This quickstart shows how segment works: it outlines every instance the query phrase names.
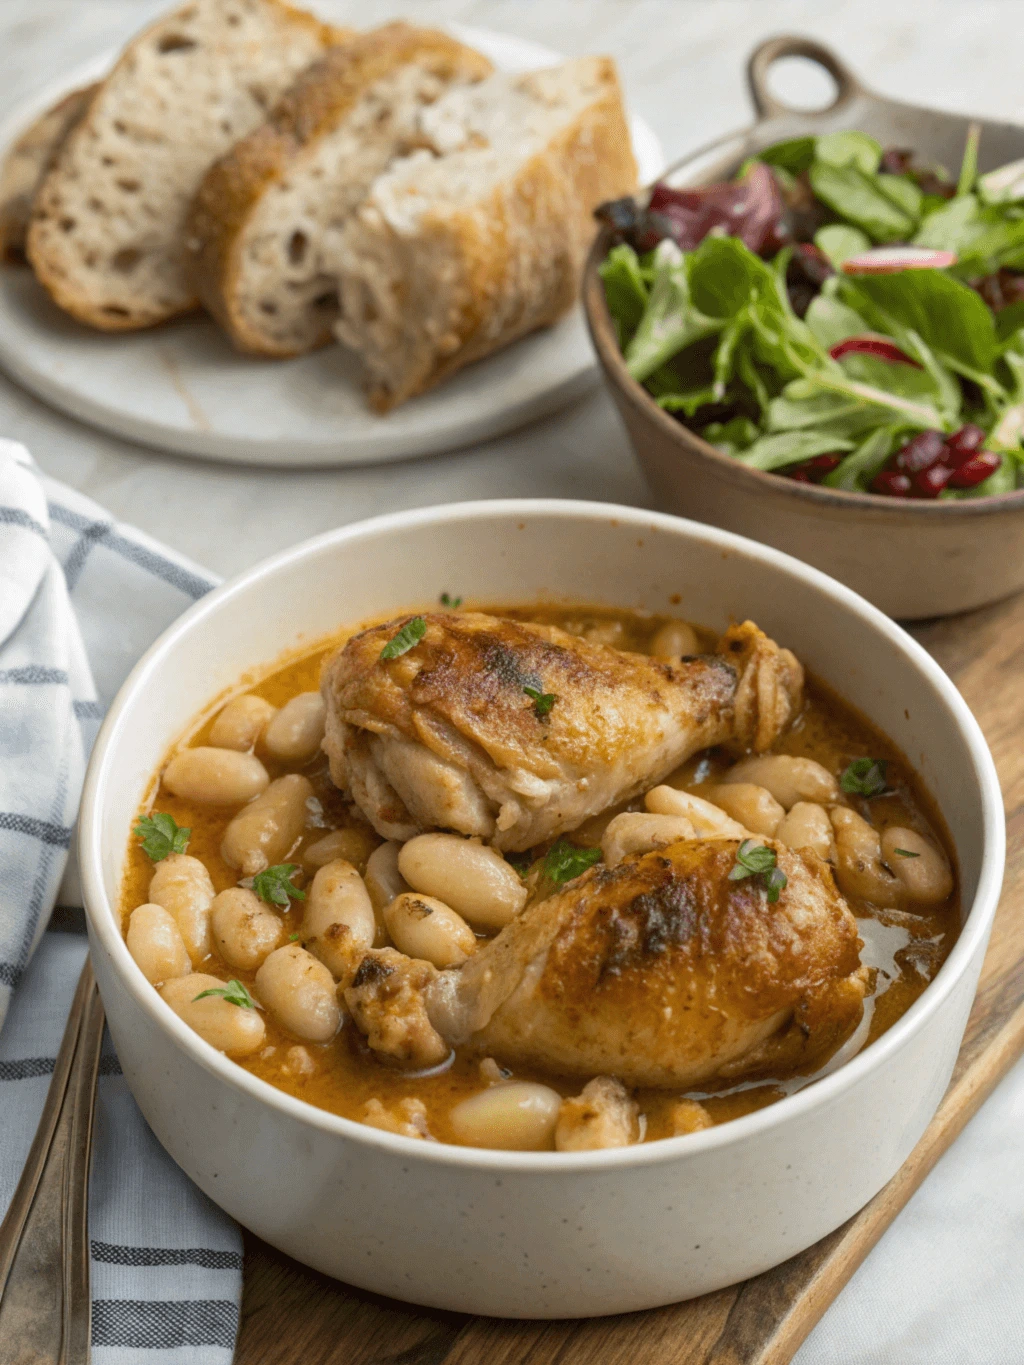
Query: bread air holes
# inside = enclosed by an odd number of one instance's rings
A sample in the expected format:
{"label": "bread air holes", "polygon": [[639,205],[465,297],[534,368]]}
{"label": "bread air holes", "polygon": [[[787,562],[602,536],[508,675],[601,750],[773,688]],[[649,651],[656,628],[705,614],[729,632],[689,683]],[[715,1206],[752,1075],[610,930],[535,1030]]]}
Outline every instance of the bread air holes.
{"label": "bread air holes", "polygon": [[162,54],[187,51],[194,49],[197,45],[196,41],[181,34],[166,34],[158,40],[157,50]]}
{"label": "bread air holes", "polygon": [[129,247],[121,249],[115,253],[111,260],[112,268],[119,273],[126,274],[132,273],[142,259],[142,252],[136,248]]}
{"label": "bread air holes", "polygon": [[289,262],[294,265],[299,265],[304,261],[309,244],[307,235],[300,230],[295,230],[290,236],[287,249]]}
{"label": "bread air holes", "polygon": [[115,182],[117,187],[126,193],[137,193],[141,187],[140,181],[134,178],[128,177],[118,178]]}
{"label": "bread air holes", "polygon": [[65,233],[71,233],[77,227],[77,220],[71,217],[61,217],[58,224],[61,231]]}

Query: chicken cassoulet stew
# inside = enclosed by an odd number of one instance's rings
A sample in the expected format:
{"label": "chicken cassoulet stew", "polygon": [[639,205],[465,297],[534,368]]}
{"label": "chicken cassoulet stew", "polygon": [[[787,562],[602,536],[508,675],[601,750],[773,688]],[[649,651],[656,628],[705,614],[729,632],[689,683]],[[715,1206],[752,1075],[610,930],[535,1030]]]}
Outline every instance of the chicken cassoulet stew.
{"label": "chicken cassoulet stew", "polygon": [[465,610],[446,597],[443,610],[391,620],[291,659],[205,718],[168,760],[134,832],[123,905],[127,945],[138,966],[182,1021],[250,1072],[321,1108],[406,1137],[492,1148],[563,1151],[615,1147],[697,1131],[775,1101],[842,1063],[890,1026],[929,984],[959,931],[953,862],[938,817],[898,750],[749,621],[718,639],[681,620],[597,609]]}

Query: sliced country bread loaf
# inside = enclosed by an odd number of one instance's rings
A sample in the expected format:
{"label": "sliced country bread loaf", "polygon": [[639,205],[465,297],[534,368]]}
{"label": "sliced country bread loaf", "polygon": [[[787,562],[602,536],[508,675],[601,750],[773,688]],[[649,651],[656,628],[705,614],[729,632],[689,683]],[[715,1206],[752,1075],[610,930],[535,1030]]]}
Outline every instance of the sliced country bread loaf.
{"label": "sliced country bread loaf", "polygon": [[67,136],[81,119],[97,86],[93,85],[69,93],[39,117],[13,144],[0,171],[0,256],[11,261],[23,260],[26,235],[35,194],[45,175],[54,163]]}
{"label": "sliced country bread loaf", "polygon": [[36,274],[58,304],[84,322],[106,330],[130,330],[158,323],[194,307],[197,300],[184,268],[184,221],[194,192],[211,161],[259,124],[298,72],[344,35],[278,0],[196,0],[157,22],[130,43],[91,101],[85,116],[70,134],[36,195],[28,237],[28,255]]}
{"label": "sliced country bread loaf", "polygon": [[444,34],[398,22],[364,34],[329,52],[300,76],[263,125],[239,142],[207,172],[193,205],[185,238],[194,262],[193,276],[200,297],[241,350],[275,356],[295,355],[328,342],[337,312],[337,282],[325,269],[325,241],[338,232],[367,193],[374,179],[396,155],[409,150],[421,108],[436,101],[450,86],[482,80],[493,69],[485,57]]}
{"label": "sliced country bread loaf", "polygon": [[588,57],[529,74],[497,74],[470,88],[452,91],[420,115],[420,133],[428,147],[395,162],[376,182],[369,197],[340,235],[334,265],[340,280],[341,311],[335,328],[338,338],[362,354],[371,404],[382,413],[511,341],[562,316],[576,300],[584,259],[595,232],[591,211],[604,200],[625,195],[635,187],[637,171],[614,63],[608,58]]}

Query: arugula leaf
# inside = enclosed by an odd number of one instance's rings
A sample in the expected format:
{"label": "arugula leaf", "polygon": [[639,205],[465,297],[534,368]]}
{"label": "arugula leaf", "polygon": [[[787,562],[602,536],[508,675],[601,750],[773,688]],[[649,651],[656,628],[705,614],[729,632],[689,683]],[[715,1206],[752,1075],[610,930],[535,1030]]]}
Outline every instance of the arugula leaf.
{"label": "arugula leaf", "polygon": [[203,991],[193,998],[193,1002],[209,997],[221,997],[229,1003],[241,1008],[254,1009],[259,1007],[242,982],[236,979],[230,979],[224,987],[211,988]]}
{"label": "arugula leaf", "polygon": [[464,599],[460,596],[451,596],[446,592],[440,593],[440,605],[449,609],[456,609],[462,605]]}
{"label": "arugula leaf", "polygon": [[263,901],[287,908],[291,898],[302,900],[306,899],[306,892],[292,885],[292,878],[299,869],[297,864],[286,863],[269,867],[254,877],[252,883],[252,890]]}
{"label": "arugula leaf", "polygon": [[873,137],[855,130],[843,130],[818,136],[815,141],[815,159],[839,166],[853,165],[868,175],[877,172],[882,156],[882,147]]}
{"label": "arugula leaf", "polygon": [[736,459],[747,467],[767,471],[771,471],[791,465],[820,454],[831,453],[853,449],[853,441],[818,431],[786,431],[761,437],[746,449],[736,454]]}
{"label": "arugula leaf", "polygon": [[975,122],[969,125],[956,191],[957,197],[966,195],[973,191],[977,177],[978,157],[981,129],[979,124]]}
{"label": "arugula leaf", "polygon": [[864,757],[852,761],[840,776],[840,788],[846,793],[871,798],[889,794],[891,790],[888,786],[886,780],[887,760]]}
{"label": "arugula leaf", "polygon": [[413,648],[423,637],[426,631],[426,620],[421,616],[417,616],[406,622],[382,649],[379,657],[383,660],[391,660],[404,654]]}
{"label": "arugula leaf", "polygon": [[150,816],[142,816],[132,831],[140,839],[143,851],[155,862],[161,861],[172,853],[186,853],[191,832],[190,827],[179,827],[174,819],[169,813],[155,812]]}
{"label": "arugula leaf", "polygon": [[814,137],[807,136],[790,139],[775,144],[759,152],[756,159],[775,167],[780,167],[794,175],[798,175],[809,167],[814,159],[816,142]]}
{"label": "arugula leaf", "polygon": [[649,292],[636,251],[625,243],[612,248],[597,270],[603,282],[607,307],[615,324],[620,349],[624,349],[633,336],[648,304]]}
{"label": "arugula leaf", "polygon": [[700,339],[718,332],[724,324],[723,319],[704,316],[691,301],[688,260],[673,242],[665,240],[655,250],[655,273],[648,303],[634,335],[623,352],[626,365],[633,378],[641,381],[683,349]]}
{"label": "arugula leaf", "polygon": [[584,848],[571,843],[561,837],[549,850],[544,859],[543,874],[552,881],[558,883],[566,882],[580,875],[600,860],[602,856],[601,848]]}
{"label": "arugula leaf", "polygon": [[771,403],[769,411],[769,428],[773,431],[813,428],[844,438],[856,437],[879,426],[899,424],[917,429],[942,428],[943,419],[935,407],[849,378],[838,364],[788,384],[781,395]]}
{"label": "arugula leaf", "polygon": [[542,721],[547,719],[557,699],[557,695],[552,693],[545,693],[540,689],[524,685],[522,691],[533,700],[533,708],[538,719]]}
{"label": "arugula leaf", "polygon": [[839,466],[823,479],[824,486],[852,491],[866,491],[871,480],[881,469],[896,446],[898,438],[896,430],[892,428],[880,427],[869,433],[857,448],[843,460]]}
{"label": "arugula leaf", "polygon": [[809,172],[810,182],[816,196],[838,214],[866,232],[875,242],[882,243],[908,240],[916,226],[916,220],[885,192],[881,177],[868,175],[854,164],[834,165],[826,161],[816,160]]}
{"label": "arugula leaf", "polygon": [[729,880],[744,880],[751,877],[757,878],[766,891],[766,898],[770,904],[778,901],[780,893],[787,885],[787,877],[777,865],[777,856],[774,850],[759,844],[753,839],[746,839],[740,845],[737,851],[735,864],[728,874]]}
{"label": "arugula leaf", "polygon": [[826,225],[817,231],[814,236],[814,243],[826,256],[832,265],[838,269],[845,260],[868,250],[871,246],[871,239],[857,227],[839,223]]}

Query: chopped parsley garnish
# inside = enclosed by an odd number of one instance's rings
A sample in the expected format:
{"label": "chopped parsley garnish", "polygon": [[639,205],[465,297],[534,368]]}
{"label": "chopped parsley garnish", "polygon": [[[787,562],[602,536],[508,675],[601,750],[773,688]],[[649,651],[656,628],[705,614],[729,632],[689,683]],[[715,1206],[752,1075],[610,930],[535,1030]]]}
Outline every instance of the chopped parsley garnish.
{"label": "chopped parsley garnish", "polygon": [[845,793],[871,798],[889,794],[892,789],[887,786],[886,779],[887,760],[866,757],[853,760],[843,772],[840,778],[840,787]]}
{"label": "chopped parsley garnish", "polygon": [[602,853],[601,848],[577,846],[561,837],[550,849],[545,857],[543,867],[544,875],[552,881],[562,883],[576,878],[601,859]]}
{"label": "chopped parsley garnish", "polygon": [[920,856],[920,853],[897,847],[893,850],[897,855],[903,858],[916,858]]}
{"label": "chopped parsley garnish", "polygon": [[426,631],[426,622],[424,617],[418,616],[407,621],[381,650],[380,659],[385,660],[394,659],[404,654],[413,648],[423,637]]}
{"label": "chopped parsley garnish", "polygon": [[439,599],[442,606],[449,609],[456,609],[462,605],[464,599],[460,596],[451,596],[446,592],[442,592]]}
{"label": "chopped parsley garnish", "polygon": [[293,933],[288,936],[288,942],[295,942],[299,940],[300,936],[298,933]]}
{"label": "chopped parsley garnish", "polygon": [[535,713],[538,719],[543,721],[547,719],[557,699],[556,694],[542,692],[541,690],[525,684],[522,691],[533,701]]}
{"label": "chopped parsley garnish", "polygon": [[229,1003],[242,1008],[253,1009],[258,1008],[257,1002],[253,999],[244,984],[236,979],[230,979],[224,987],[211,988],[201,992],[193,998],[193,1002],[209,997],[221,997]]}
{"label": "chopped parsley garnish", "polygon": [[754,839],[746,839],[740,844],[736,857],[736,863],[728,875],[730,880],[742,880],[752,877],[757,878],[765,890],[768,903],[777,903],[781,891],[787,884],[787,877],[777,865],[777,856],[774,850],[759,844]]}
{"label": "chopped parsley garnish", "polygon": [[252,879],[252,889],[259,898],[268,903],[286,908],[290,905],[289,897],[304,901],[306,893],[292,884],[292,878],[299,869],[297,864],[286,863],[269,867]]}
{"label": "chopped parsley garnish", "polygon": [[191,829],[187,827],[180,827],[169,813],[155,812],[152,816],[145,816],[140,818],[133,831],[140,840],[143,851],[155,862],[163,860],[172,853],[183,853],[187,850]]}

